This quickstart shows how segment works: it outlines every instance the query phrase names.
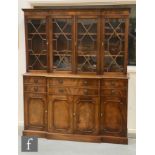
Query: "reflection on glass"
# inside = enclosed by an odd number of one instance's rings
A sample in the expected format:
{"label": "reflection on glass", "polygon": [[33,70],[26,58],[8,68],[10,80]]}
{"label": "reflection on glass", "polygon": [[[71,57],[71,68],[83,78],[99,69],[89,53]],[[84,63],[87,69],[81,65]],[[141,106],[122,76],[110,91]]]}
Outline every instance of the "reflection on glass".
{"label": "reflection on glass", "polygon": [[124,68],[124,63],[125,43],[125,20],[123,19],[106,19],[105,22],[105,37],[104,48],[104,72],[122,72]]}
{"label": "reflection on glass", "polygon": [[67,71],[71,70],[71,66],[72,48],[72,20],[70,19],[54,19],[53,22],[53,53],[54,51],[53,58],[54,64],[53,69],[58,71],[61,70]]}
{"label": "reflection on glass", "polygon": [[46,41],[47,43],[46,36],[46,20],[44,19],[29,19],[27,24],[28,30],[28,50],[29,56],[28,69],[31,70],[46,70],[47,68],[47,48]]}
{"label": "reflection on glass", "polygon": [[95,19],[79,19],[78,22],[78,37],[77,35],[78,43],[77,47],[78,55],[78,71],[83,72],[95,72],[96,70],[96,61],[97,43],[97,20]]}

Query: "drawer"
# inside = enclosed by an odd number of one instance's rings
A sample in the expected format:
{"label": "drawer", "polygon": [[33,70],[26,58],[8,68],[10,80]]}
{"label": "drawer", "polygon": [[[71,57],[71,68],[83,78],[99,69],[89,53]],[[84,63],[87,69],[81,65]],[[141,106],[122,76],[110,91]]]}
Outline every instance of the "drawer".
{"label": "drawer", "polygon": [[24,76],[24,84],[35,84],[33,85],[38,84],[46,85],[46,79],[43,77],[28,77]]}
{"label": "drawer", "polygon": [[73,95],[99,95],[99,93],[98,89],[76,89],[75,92],[76,94]]}
{"label": "drawer", "polygon": [[37,92],[35,93],[40,92],[38,93],[46,92],[46,86],[37,86],[25,85],[24,88],[24,92]]}
{"label": "drawer", "polygon": [[62,87],[64,88],[59,87],[61,88],[56,88],[52,86],[48,86],[48,93],[53,94],[64,95],[68,95],[68,94],[72,95],[69,88],[66,88]]}
{"label": "drawer", "polygon": [[88,86],[94,87],[98,87],[99,85],[99,81],[96,79],[79,79],[65,78],[53,78],[48,80],[49,85],[58,86],[80,86],[78,87],[82,86],[87,87],[87,86],[90,87]]}
{"label": "drawer", "polygon": [[69,86],[73,85],[74,81],[74,79],[71,79],[67,78],[69,79],[59,78],[52,78],[48,80],[48,84],[50,85],[57,86],[63,86],[61,85],[65,86]]}
{"label": "drawer", "polygon": [[57,88],[50,86],[49,85],[48,92],[48,93],[52,94],[63,95],[98,95],[99,93],[98,89],[87,89],[73,88],[66,88],[68,87],[63,88],[65,87],[61,88],[63,87]]}
{"label": "drawer", "polygon": [[80,79],[78,80],[77,81],[77,86],[81,86],[88,87],[86,86],[90,87],[88,86],[94,87],[98,87],[99,85],[99,80],[95,79]]}
{"label": "drawer", "polygon": [[101,83],[101,87],[104,88],[126,88],[127,86],[127,80],[102,80]]}
{"label": "drawer", "polygon": [[101,91],[101,95],[104,96],[112,96],[125,97],[127,96],[127,92],[126,89],[102,89]]}

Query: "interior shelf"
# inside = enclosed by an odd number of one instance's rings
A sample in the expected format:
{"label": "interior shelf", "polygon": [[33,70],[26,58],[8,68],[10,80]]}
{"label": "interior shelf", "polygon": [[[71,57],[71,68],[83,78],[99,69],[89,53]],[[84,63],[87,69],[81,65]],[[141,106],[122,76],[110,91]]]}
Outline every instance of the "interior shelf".
{"label": "interior shelf", "polygon": [[117,33],[111,32],[113,33],[105,33],[105,35],[115,35],[113,34],[123,36],[126,34],[124,33]]}
{"label": "interior shelf", "polygon": [[46,35],[46,33],[36,32],[38,33],[29,33],[27,34],[36,35]]}
{"label": "interior shelf", "polygon": [[35,55],[39,56],[40,55],[44,56],[45,55],[46,57],[47,53],[39,53],[41,54],[38,53],[36,54],[29,54],[31,55]]}

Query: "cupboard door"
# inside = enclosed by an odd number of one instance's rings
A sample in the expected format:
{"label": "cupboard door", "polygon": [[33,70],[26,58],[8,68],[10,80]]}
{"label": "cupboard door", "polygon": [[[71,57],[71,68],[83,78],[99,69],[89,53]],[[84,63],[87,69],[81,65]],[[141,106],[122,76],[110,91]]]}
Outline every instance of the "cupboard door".
{"label": "cupboard door", "polygon": [[127,33],[127,22],[126,24],[127,19],[123,18],[115,18],[109,17],[111,18],[105,17],[107,18],[103,19],[103,27],[102,25],[103,31],[103,41],[102,46],[103,44],[102,50],[103,54],[102,52],[103,57],[101,63],[103,62],[103,71],[107,73],[110,72],[125,72],[126,68],[125,64],[127,60],[127,47],[126,49],[127,43],[127,37],[126,39]]}
{"label": "cupboard door", "polygon": [[24,104],[25,118],[24,116],[25,122],[25,129],[36,130],[45,130],[46,128],[46,112],[47,114],[46,105],[46,95],[38,94],[33,94],[25,93],[24,100]]}
{"label": "cupboard door", "polygon": [[97,66],[98,60],[97,62],[98,50],[98,44],[99,31],[98,27],[99,23],[97,22],[99,22],[97,17],[86,17],[88,18],[82,17],[78,17],[77,22],[77,71],[80,72],[97,72],[98,67]]}
{"label": "cupboard door", "polygon": [[53,17],[52,22],[52,42],[53,59],[53,71],[71,71],[72,69],[72,55],[73,47],[72,49],[73,32],[73,19],[70,17],[63,17],[59,16],[61,17]]}
{"label": "cupboard door", "polygon": [[75,97],[74,104],[74,130],[76,133],[87,134],[96,134],[98,131],[98,124],[99,126],[98,119],[98,114],[99,102],[98,97],[86,97],[78,96],[80,97]]}
{"label": "cupboard door", "polygon": [[126,136],[127,124],[126,125],[127,120],[126,111],[126,105],[125,101],[120,100],[119,98],[115,98],[109,97],[110,98],[102,97],[101,100],[101,132],[105,135],[114,136]]}
{"label": "cupboard door", "polygon": [[73,108],[72,97],[62,96],[56,96],[50,95],[48,98],[48,131],[53,132],[70,133],[72,132],[72,124],[73,118],[72,120]]}
{"label": "cupboard door", "polygon": [[47,46],[48,43],[47,38],[47,22],[46,17],[42,17],[44,18],[26,18],[26,34],[27,52],[26,50],[27,56],[27,69],[28,71],[33,70],[44,70],[46,71],[48,67],[47,60],[48,55]]}

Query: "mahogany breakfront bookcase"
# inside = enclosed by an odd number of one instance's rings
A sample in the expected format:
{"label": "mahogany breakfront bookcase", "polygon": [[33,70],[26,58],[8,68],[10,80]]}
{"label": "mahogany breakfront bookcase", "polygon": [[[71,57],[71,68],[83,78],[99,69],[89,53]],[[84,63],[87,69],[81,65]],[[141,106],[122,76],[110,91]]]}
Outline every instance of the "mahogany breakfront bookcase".
{"label": "mahogany breakfront bookcase", "polygon": [[73,140],[77,141],[98,142],[120,143],[124,144],[128,144],[127,131],[127,103],[128,85],[127,70],[128,48],[128,37],[129,15],[130,10],[125,8],[123,9],[94,9],[23,9],[25,18],[26,61],[27,72],[24,75],[24,128],[23,135],[31,135],[51,139]]}

